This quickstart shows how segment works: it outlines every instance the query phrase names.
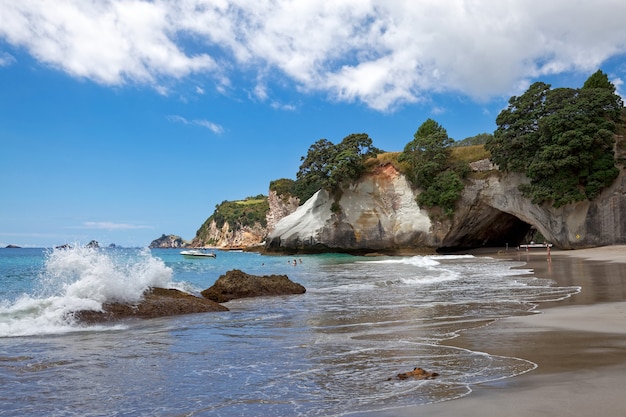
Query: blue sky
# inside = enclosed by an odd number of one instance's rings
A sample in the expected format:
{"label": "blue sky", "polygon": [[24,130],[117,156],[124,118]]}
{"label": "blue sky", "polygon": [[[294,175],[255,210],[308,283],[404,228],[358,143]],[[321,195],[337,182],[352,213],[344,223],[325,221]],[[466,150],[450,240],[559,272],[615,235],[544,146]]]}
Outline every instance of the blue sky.
{"label": "blue sky", "polygon": [[86,2],[79,0],[0,0],[0,245],[49,246],[67,243],[86,243],[94,238],[104,245],[145,246],[162,234],[175,234],[190,240],[218,203],[267,193],[270,180],[295,177],[301,158],[315,141],[324,138],[336,143],[351,133],[367,132],[378,148],[399,152],[426,118],[436,119],[455,140],[495,130],[495,118],[511,96],[521,94],[533,81],[542,80],[556,86],[580,87],[588,76],[601,67],[624,97],[626,73],[626,1],[608,0],[594,2],[550,1],[401,1],[375,0],[295,1],[114,0]]}

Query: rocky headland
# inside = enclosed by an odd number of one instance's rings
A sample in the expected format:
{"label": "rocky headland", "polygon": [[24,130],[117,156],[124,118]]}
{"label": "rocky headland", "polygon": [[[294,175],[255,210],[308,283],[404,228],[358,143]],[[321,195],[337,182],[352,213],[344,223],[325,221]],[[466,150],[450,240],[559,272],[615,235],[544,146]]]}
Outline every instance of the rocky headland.
{"label": "rocky headland", "polygon": [[[232,249],[242,249],[262,247],[269,231],[273,230],[277,222],[297,209],[300,203],[299,199],[287,193],[278,194],[275,190],[270,189],[267,197],[259,198],[260,196],[239,201],[231,202],[223,202],[198,230],[189,246],[196,247],[202,247],[209,246],[227,250]],[[225,211],[229,214],[225,215],[220,212]]]}

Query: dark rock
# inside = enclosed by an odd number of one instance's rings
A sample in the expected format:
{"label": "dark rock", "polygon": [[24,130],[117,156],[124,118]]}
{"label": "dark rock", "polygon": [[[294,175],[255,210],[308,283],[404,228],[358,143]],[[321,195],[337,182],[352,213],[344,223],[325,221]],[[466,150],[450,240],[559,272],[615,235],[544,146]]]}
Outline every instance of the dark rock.
{"label": "dark rock", "polygon": [[271,296],[301,294],[305,293],[306,289],[301,285],[292,281],[285,275],[254,276],[243,272],[239,270],[232,270],[219,277],[215,284],[201,293],[203,297],[216,302],[221,303],[235,299],[262,296]]}
{"label": "dark rock", "polygon": [[75,317],[81,322],[94,323],[113,321],[130,318],[140,318],[145,319],[186,314],[205,312],[228,311],[228,308],[210,300],[179,291],[174,289],[152,288],[144,294],[143,300],[136,304],[120,303],[116,302],[103,304],[103,311],[80,311],[75,313]]}
{"label": "dark rock", "polygon": [[21,247],[17,245],[10,244],[5,247],[8,249],[21,248]]}
{"label": "dark rock", "polygon": [[93,240],[91,241],[84,247],[89,248],[96,249],[100,248],[99,242],[95,241],[97,240]]}
{"label": "dark rock", "polygon": [[[433,379],[440,375],[435,372],[428,372],[421,368],[417,367],[410,371],[406,372],[397,374],[396,379],[403,380],[411,378],[416,379]],[[391,380],[392,378],[387,379]]]}

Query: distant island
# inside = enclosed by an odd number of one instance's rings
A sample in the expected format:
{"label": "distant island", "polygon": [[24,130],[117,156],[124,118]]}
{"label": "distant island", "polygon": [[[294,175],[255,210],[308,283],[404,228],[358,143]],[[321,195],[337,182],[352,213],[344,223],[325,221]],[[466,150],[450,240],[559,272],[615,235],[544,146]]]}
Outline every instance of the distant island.
{"label": "distant island", "polygon": [[187,242],[179,236],[170,234],[171,235],[167,235],[163,234],[160,237],[152,241],[149,246],[150,249],[161,248],[161,249],[166,248],[183,248],[189,246],[189,243]]}

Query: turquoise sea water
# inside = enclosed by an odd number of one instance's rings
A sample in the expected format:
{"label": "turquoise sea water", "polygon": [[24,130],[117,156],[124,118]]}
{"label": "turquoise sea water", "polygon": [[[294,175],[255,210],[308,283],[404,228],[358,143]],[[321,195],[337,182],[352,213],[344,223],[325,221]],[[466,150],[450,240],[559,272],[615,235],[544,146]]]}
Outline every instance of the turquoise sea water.
{"label": "turquoise sea water", "polygon": [[[523,268],[523,263],[470,256],[423,256],[368,258],[343,255],[300,256],[294,267],[292,257],[218,251],[215,259],[184,259],[177,250],[75,248],[70,250],[0,249],[0,415],[95,416],[320,416],[357,415],[383,409],[449,400],[470,394],[473,384],[509,378],[533,370],[537,365],[522,358],[502,357],[445,346],[440,343],[468,330],[507,316],[530,314],[537,302],[562,299],[578,292],[578,287],[558,287]],[[255,275],[285,274],[308,289],[304,295],[236,300],[225,304],[230,311],[86,327],[72,320],[72,311],[98,307],[106,300],[136,301],[148,286],[172,287],[195,293],[209,287],[222,273],[236,268]],[[387,380],[416,366],[442,374],[436,380]]]}

